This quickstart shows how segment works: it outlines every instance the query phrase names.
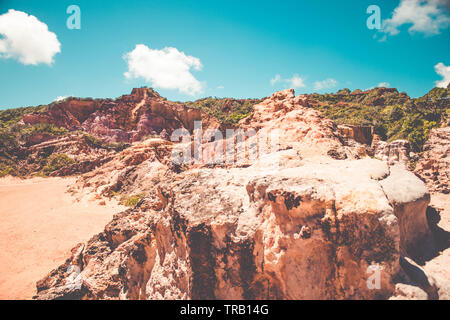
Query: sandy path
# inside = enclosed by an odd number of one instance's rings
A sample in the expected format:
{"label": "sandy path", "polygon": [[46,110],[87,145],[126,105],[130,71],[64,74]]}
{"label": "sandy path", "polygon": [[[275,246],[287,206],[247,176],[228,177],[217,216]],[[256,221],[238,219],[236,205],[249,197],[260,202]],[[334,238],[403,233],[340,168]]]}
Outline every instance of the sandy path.
{"label": "sandy path", "polygon": [[35,178],[28,180],[23,180],[11,178],[1,178],[0,183],[0,299],[29,299],[35,294],[35,283],[43,277],[50,271],[62,264],[69,255],[70,251],[77,243],[88,240],[92,236],[103,230],[105,225],[110,221],[114,213],[122,211],[124,207],[112,203],[102,206],[95,202],[84,201],[78,202],[69,194],[65,192],[67,186],[74,182],[75,178]]}

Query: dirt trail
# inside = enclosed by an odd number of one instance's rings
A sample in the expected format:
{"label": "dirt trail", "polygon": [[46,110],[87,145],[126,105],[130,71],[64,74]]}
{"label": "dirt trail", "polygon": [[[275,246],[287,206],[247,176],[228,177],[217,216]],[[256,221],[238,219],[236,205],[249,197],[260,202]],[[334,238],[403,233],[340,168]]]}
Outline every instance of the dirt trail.
{"label": "dirt trail", "polygon": [[0,179],[0,299],[30,299],[35,293],[35,283],[43,277],[51,270],[62,264],[69,255],[71,249],[78,243],[87,240],[97,233],[102,231],[115,213],[122,211],[124,207],[108,201],[106,206],[102,206],[95,202],[84,200],[77,202],[66,190],[68,186],[74,183],[75,178],[35,178],[27,180],[22,180],[8,177]]}

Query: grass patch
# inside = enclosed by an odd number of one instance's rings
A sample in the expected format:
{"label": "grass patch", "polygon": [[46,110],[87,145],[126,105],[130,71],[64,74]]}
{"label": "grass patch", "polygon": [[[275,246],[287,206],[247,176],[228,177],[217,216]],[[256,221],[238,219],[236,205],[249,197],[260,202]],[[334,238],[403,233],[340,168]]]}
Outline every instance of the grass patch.
{"label": "grass patch", "polygon": [[136,206],[139,202],[141,200],[145,197],[145,194],[143,193],[139,193],[141,194],[137,194],[129,196],[122,196],[120,199],[120,204],[130,207],[132,207]]}

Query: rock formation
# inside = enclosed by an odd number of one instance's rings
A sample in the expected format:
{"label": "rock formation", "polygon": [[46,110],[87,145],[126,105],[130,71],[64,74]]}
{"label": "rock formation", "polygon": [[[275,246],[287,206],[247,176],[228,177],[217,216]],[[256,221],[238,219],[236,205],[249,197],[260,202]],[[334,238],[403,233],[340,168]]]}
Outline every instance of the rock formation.
{"label": "rock formation", "polygon": [[429,138],[424,147],[423,157],[417,164],[415,171],[416,174],[427,183],[428,188],[433,191],[441,192],[445,194],[450,194],[450,188],[450,127],[446,127],[432,130]]}
{"label": "rock formation", "polygon": [[221,128],[220,123],[212,117],[197,109],[188,108],[181,104],[170,102],[163,98],[156,92],[149,88],[138,88],[133,90],[131,94],[122,96],[115,100],[107,99],[90,99],[68,98],[62,101],[51,104],[46,112],[27,114],[23,116],[22,123],[29,124],[48,123],[71,130],[81,130],[94,136],[105,142],[131,142],[138,141],[147,136],[160,136],[165,139],[171,134],[173,130],[182,127],[192,131],[194,127],[194,121],[201,120],[204,127]]}
{"label": "rock formation", "polygon": [[381,141],[377,141],[372,145],[374,156],[380,159],[389,163],[389,165],[400,164],[407,167],[408,163],[410,159],[411,147],[409,141],[405,140],[395,140],[391,142]]}
{"label": "rock formation", "polygon": [[88,172],[101,165],[113,159],[117,151],[112,148],[108,148],[104,146],[92,144],[87,135],[74,133],[67,136],[59,137],[53,137],[44,142],[31,146],[23,152],[27,155],[26,163],[22,166],[26,166],[27,171],[37,171],[41,166],[41,159],[48,157],[50,155],[55,155],[62,154],[73,160],[72,164],[59,168],[49,174],[52,176],[64,176]]}
{"label": "rock formation", "polygon": [[369,126],[361,126],[343,125],[339,125],[338,128],[339,132],[343,137],[348,139],[352,139],[359,143],[369,145],[373,144],[372,143],[374,132],[374,128]]}
{"label": "rock formation", "polygon": [[[423,182],[405,169],[367,156],[366,148],[346,144],[338,132],[336,124],[311,107],[306,96],[295,97],[293,89],[276,93],[256,106],[250,116],[240,121],[238,127],[244,130],[254,129],[261,136],[277,132],[278,148],[242,164],[231,162],[226,165],[190,162],[180,165],[173,162],[173,150],[182,145],[159,139],[147,139],[113,155],[113,159],[80,177],[74,192],[87,192],[102,195],[144,193],[143,197],[134,207],[115,216],[102,233],[75,247],[70,258],[37,284],[36,299],[383,299],[407,290],[407,284],[398,284],[396,279],[404,274],[401,257],[419,254],[431,233],[426,220],[429,193]],[[170,104],[146,91],[137,91],[130,96],[118,99],[124,106],[130,98],[140,102],[128,113],[116,106],[105,104],[82,122],[85,130],[101,135],[112,135],[111,130],[123,130],[114,135],[114,140],[132,141],[146,130],[136,129],[140,121],[149,120],[151,124],[143,126],[157,132],[164,127],[168,133],[179,125],[192,132],[192,122],[200,114],[181,108],[171,108]],[[211,142],[200,140],[206,154],[217,154],[231,138]],[[256,136],[251,135],[237,143],[236,149],[257,143]],[[123,113],[113,125],[106,112],[109,107]],[[429,297],[430,292],[417,288],[414,296]],[[370,282],[372,273],[379,273],[379,286]],[[207,121],[207,128],[220,128],[214,121]]]}

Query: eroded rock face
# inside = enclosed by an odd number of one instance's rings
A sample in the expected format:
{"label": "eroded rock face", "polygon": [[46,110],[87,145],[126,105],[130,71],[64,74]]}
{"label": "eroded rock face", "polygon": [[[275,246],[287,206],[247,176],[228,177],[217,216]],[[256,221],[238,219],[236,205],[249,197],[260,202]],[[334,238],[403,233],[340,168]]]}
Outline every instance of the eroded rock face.
{"label": "eroded rock face", "polygon": [[[396,211],[381,187],[385,183],[395,183],[396,179],[389,181],[389,168],[378,160],[337,161],[323,158],[322,162],[291,160],[299,166],[282,170],[275,175],[266,175],[261,167],[222,169],[196,169],[187,171],[169,181],[161,181],[168,174],[153,174],[151,178],[156,184],[155,189],[148,193],[148,201],[159,203],[141,211],[140,206],[116,216],[103,233],[93,238],[70,258],[65,264],[38,283],[38,298],[63,298],[67,293],[67,287],[75,288],[70,294],[87,299],[244,299],[249,298],[312,299],[379,298],[390,296],[394,289],[393,276],[398,272],[401,241],[401,223],[405,216],[396,217]],[[381,290],[370,290],[367,286],[368,266],[381,267]],[[397,203],[405,206],[411,199],[399,199]],[[405,185],[399,182],[394,189],[404,191]],[[414,213],[422,207],[411,207],[410,215]]]}
{"label": "eroded rock face", "polygon": [[450,178],[450,127],[443,127],[445,128],[434,129],[431,131],[430,136],[424,146],[424,150],[422,159],[417,164],[415,172],[426,183],[428,188],[432,191],[439,192],[446,194],[450,194],[450,188],[449,184]]}
{"label": "eroded rock face", "polygon": [[293,89],[284,90],[276,93],[259,104],[254,106],[254,110],[252,114],[239,122],[239,127],[245,129],[253,129],[262,135],[270,136],[271,132],[276,132],[279,140],[279,149],[283,150],[292,148],[298,151],[302,157],[308,157],[322,155],[328,155],[338,159],[354,159],[359,157],[357,148],[349,148],[344,146],[335,123],[322,115],[319,111],[309,107],[308,98],[302,95],[296,97]]}
{"label": "eroded rock face", "polygon": [[41,113],[34,113],[23,115],[22,121],[26,124],[33,124],[44,123],[53,124],[59,127],[63,127],[72,130],[80,129],[82,124],[90,115],[101,107],[105,100],[99,99],[85,99],[69,98],[69,99],[50,105],[48,111]]}
{"label": "eroded rock face", "polygon": [[50,136],[41,143],[23,149],[23,153],[26,159],[19,164],[25,172],[35,172],[42,169],[42,159],[47,159],[51,155],[64,155],[73,160],[73,163],[66,165],[62,168],[60,168],[50,174],[52,176],[64,176],[89,172],[95,168],[100,166],[114,159],[118,152],[115,150],[91,144],[86,136],[80,133],[74,133],[66,136],[54,137],[56,136]]}
{"label": "eroded rock face", "polygon": [[373,139],[374,131],[373,127],[367,126],[361,126],[343,125],[339,125],[338,128],[340,134],[347,139],[352,139],[359,143],[369,145],[371,145]]}
{"label": "eroded rock face", "polygon": [[390,165],[394,165],[399,164],[407,168],[408,162],[410,159],[411,146],[408,140],[397,140],[389,142],[378,140],[372,146],[375,157],[382,160],[387,162]]}
{"label": "eroded rock face", "polygon": [[[405,170],[405,168],[398,164],[390,168],[390,176],[381,182],[384,191],[399,220],[401,238],[400,245],[400,251],[403,256],[410,256],[422,262],[427,253],[432,251],[431,244],[431,232],[428,225],[426,211],[431,198],[426,185],[419,181],[413,173]],[[404,187],[398,188],[399,184]]]}
{"label": "eroded rock face", "polygon": [[131,95],[126,95],[119,98],[113,102],[103,105],[101,109],[92,114],[83,124],[83,129],[87,132],[100,137],[109,142],[133,142],[142,140],[145,137],[150,135],[164,138],[168,138],[176,128],[185,128],[190,131],[193,131],[195,121],[203,121],[203,126],[220,129],[220,125],[218,121],[207,115],[200,110],[187,108],[183,105],[167,101],[159,96],[155,91],[145,88],[139,89],[134,89]]}
{"label": "eroded rock face", "polygon": [[254,129],[260,132],[269,132],[278,129],[280,149],[285,149],[289,147],[304,151],[306,146],[313,148],[320,154],[325,154],[332,147],[342,146],[335,132],[335,125],[332,121],[327,119],[318,111],[308,107],[307,100],[305,96],[299,96],[295,97],[294,90],[290,89],[275,93],[269,98],[254,107],[252,115],[244,119],[239,123],[239,127],[246,129]]}
{"label": "eroded rock face", "polygon": [[[82,176],[78,181],[79,191],[107,195],[113,191],[129,194],[143,192],[145,196],[136,206],[115,216],[102,233],[75,248],[69,260],[37,283],[37,299],[77,298],[82,299],[363,299],[388,298],[395,293],[395,278],[400,271],[400,256],[426,236],[427,230],[422,224],[429,198],[428,192],[421,181],[402,167],[390,168],[386,162],[366,157],[359,147],[344,144],[335,124],[308,106],[307,97],[296,97],[292,89],[276,93],[255,107],[253,114],[238,124],[243,129],[255,129],[259,134],[278,130],[280,147],[255,161],[248,161],[245,165],[189,164],[183,167],[172,164],[171,152],[176,145],[160,139],[151,139],[134,144],[97,169]],[[371,270],[379,270],[379,288],[368,285]],[[217,143],[205,142],[204,149],[221,148],[222,140]],[[144,97],[146,92],[136,92],[137,99]]]}
{"label": "eroded rock face", "polygon": [[172,172],[178,170],[170,160],[172,148],[172,143],[162,139],[156,138],[152,138],[135,144],[119,153],[113,158],[98,168],[85,174],[78,179],[74,189],[85,195],[94,194],[101,196],[110,196],[114,193],[120,192],[123,194],[140,194],[148,191],[154,188],[161,181],[158,179],[152,180],[154,176],[164,175],[168,171]]}
{"label": "eroded rock face", "polygon": [[178,103],[170,102],[163,98],[156,92],[149,88],[135,88],[131,94],[122,96],[115,100],[107,99],[88,99],[70,98],[50,105],[47,111],[39,113],[25,114],[22,119],[23,123],[28,124],[48,123],[71,130],[81,130],[103,140],[105,142],[132,142],[139,141],[148,136],[159,136],[164,139],[169,138],[174,129],[183,128],[192,131],[194,127],[194,121],[202,121],[205,128],[222,129],[220,124],[216,119],[197,109],[192,109]]}

